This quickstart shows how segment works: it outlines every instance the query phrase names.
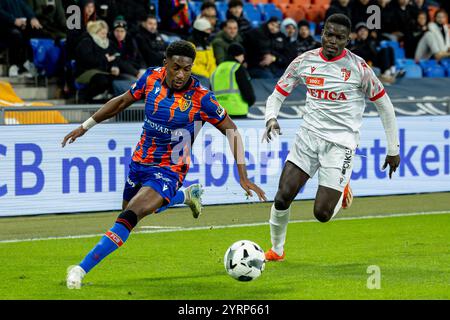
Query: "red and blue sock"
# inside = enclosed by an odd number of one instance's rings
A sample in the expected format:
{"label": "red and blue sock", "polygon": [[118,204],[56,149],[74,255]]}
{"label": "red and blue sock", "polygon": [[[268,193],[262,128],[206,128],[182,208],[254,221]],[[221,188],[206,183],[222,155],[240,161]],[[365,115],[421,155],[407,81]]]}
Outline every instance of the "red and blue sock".
{"label": "red and blue sock", "polygon": [[128,238],[131,231],[137,224],[137,216],[132,210],[126,210],[120,214],[112,228],[107,232],[105,234],[98,243],[86,256],[80,264],[80,267],[87,273],[108,255],[123,245]]}

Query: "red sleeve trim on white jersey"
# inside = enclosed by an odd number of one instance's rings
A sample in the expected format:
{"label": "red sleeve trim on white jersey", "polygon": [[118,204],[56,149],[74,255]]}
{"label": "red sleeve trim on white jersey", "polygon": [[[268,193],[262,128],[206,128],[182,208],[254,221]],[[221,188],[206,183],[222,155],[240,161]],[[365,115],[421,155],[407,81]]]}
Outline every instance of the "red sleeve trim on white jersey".
{"label": "red sleeve trim on white jersey", "polygon": [[277,84],[275,87],[276,90],[281,94],[286,97],[289,96],[289,93],[284,90]]}
{"label": "red sleeve trim on white jersey", "polygon": [[385,89],[383,89],[383,90],[378,93],[378,94],[371,98],[368,99],[373,102],[374,101],[378,100],[380,98],[385,95]]}

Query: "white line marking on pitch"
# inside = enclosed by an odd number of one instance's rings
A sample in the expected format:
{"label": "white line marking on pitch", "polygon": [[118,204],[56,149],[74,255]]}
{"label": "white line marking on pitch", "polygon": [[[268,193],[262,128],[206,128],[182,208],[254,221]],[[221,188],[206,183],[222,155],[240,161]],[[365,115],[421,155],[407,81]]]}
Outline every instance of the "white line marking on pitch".
{"label": "white line marking on pitch", "polygon": [[138,228],[142,229],[183,229],[183,227],[179,226],[142,226]]}
{"label": "white line marking on pitch", "polygon": [[[200,230],[232,228],[247,227],[269,225],[269,222],[261,222],[257,223],[252,223],[210,226],[192,227],[185,227],[169,226],[165,227],[161,226],[156,226],[164,229],[157,229],[138,231],[134,231],[133,234],[163,233],[167,232],[190,231]],[[404,213],[384,215],[372,215],[356,217],[344,217],[333,219],[337,221],[344,220],[355,220],[376,219],[389,218],[413,216],[430,215],[434,215],[449,214],[449,211],[433,211],[427,212]],[[18,239],[4,240],[0,240],[0,243],[13,243],[37,241],[52,240],[79,239],[86,238],[99,237],[104,235],[104,233],[100,234],[93,234],[69,236],[61,236],[41,238]],[[288,223],[303,223],[318,222],[312,218],[311,220],[293,220]],[[153,226],[142,226],[147,228]]]}

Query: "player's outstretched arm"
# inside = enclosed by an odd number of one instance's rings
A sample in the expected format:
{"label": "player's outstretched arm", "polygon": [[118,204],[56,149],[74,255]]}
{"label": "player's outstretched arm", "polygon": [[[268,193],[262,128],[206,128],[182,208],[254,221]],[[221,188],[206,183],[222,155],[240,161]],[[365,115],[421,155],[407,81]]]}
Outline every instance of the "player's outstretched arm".
{"label": "player's outstretched arm", "polygon": [[237,164],[240,180],[240,185],[246,192],[249,196],[253,196],[252,190],[257,194],[258,198],[262,201],[267,201],[264,191],[258,186],[252,182],[248,179],[247,174],[245,159],[245,152],[241,136],[236,125],[227,114],[225,119],[218,125],[215,127],[220,131],[227,137],[229,144],[235,160]]}
{"label": "player's outstretched arm", "polygon": [[69,144],[74,142],[78,138],[84,135],[90,128],[99,123],[105,120],[113,117],[131,105],[135,100],[128,90],[127,92],[119,96],[115,97],[111,99],[102,106],[92,117],[85,121],[82,125],[75,129],[65,136],[62,142],[62,146],[63,148],[68,141]]}

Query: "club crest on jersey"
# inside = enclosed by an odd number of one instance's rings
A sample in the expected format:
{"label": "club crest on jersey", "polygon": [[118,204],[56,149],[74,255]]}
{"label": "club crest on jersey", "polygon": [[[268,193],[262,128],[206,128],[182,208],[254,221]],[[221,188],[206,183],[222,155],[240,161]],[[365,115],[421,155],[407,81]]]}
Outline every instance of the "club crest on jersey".
{"label": "club crest on jersey", "polygon": [[351,70],[347,70],[346,68],[342,68],[341,70],[341,74],[344,80],[345,81],[346,81],[350,78],[351,74]]}
{"label": "club crest on jersey", "polygon": [[178,100],[178,106],[180,110],[180,111],[184,112],[185,111],[189,108],[191,107],[192,103],[192,97],[187,94],[186,93],[183,97]]}
{"label": "club crest on jersey", "polygon": [[314,71],[316,70],[316,67],[312,66],[311,67],[311,74],[315,72]]}

